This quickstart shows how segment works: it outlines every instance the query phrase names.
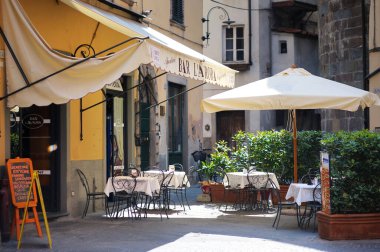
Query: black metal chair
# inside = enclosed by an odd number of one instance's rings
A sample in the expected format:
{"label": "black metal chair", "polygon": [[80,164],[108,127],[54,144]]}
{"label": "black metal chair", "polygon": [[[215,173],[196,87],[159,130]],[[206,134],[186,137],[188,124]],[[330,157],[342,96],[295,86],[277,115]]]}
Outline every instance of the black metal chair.
{"label": "black metal chair", "polygon": [[246,199],[245,206],[246,209],[249,210],[253,210],[257,208],[257,197],[259,190],[259,189],[254,186],[254,180],[251,175],[252,175],[252,173],[256,172],[256,168],[251,168],[247,173],[247,177],[248,185],[245,186],[245,188],[244,192],[246,197],[242,197]]}
{"label": "black metal chair", "polygon": [[277,200],[277,207],[276,216],[274,221],[272,225],[273,228],[274,226],[277,230],[279,224],[281,215],[284,208],[288,208],[295,209],[296,213],[297,221],[298,226],[299,224],[299,208],[295,202],[289,201],[282,201],[281,199],[280,190],[273,181],[269,178],[269,182],[271,186],[270,192],[272,196],[272,198],[276,198]]}
{"label": "black metal chair", "polygon": [[236,185],[236,187],[231,186],[230,184],[230,180],[228,175],[224,170],[223,168],[218,168],[220,169],[216,169],[216,173],[213,179],[217,182],[223,183],[224,187],[223,199],[219,206],[219,210],[223,204],[224,202],[225,204],[225,211],[227,211],[228,205],[228,203],[231,203],[231,199],[235,199],[232,206],[236,209],[237,204],[240,203],[240,193],[244,190],[240,188],[240,185]]}
{"label": "black metal chair", "polygon": [[306,202],[306,204],[304,212],[301,218],[301,220],[300,224],[301,228],[305,229],[309,228],[310,224],[310,223],[313,219],[313,230],[315,233],[316,227],[316,216],[317,212],[321,210],[322,206],[321,201],[322,203],[321,185],[319,183],[314,187],[313,192],[313,201]]}
{"label": "black metal chair", "polygon": [[[177,187],[176,188],[170,187],[169,188],[170,193],[174,193],[176,196],[179,203],[180,201],[180,203],[184,210],[185,212],[185,208],[184,199],[185,198],[188,208],[191,209],[187,198],[187,186],[188,180],[186,174],[185,174],[180,182],[180,185]],[[182,164],[176,163],[174,164],[175,170],[176,171],[184,171]]]}
{"label": "black metal chair", "polygon": [[160,212],[160,216],[162,221],[162,212],[164,209],[167,218],[169,218],[168,215],[169,206],[170,202],[170,197],[169,188],[172,177],[173,179],[174,171],[172,171],[165,175],[165,171],[159,171],[161,172],[160,176],[157,177],[159,181],[160,185],[160,187],[159,191],[155,193],[149,198],[149,203],[148,201],[147,208],[149,209],[151,204],[153,204],[154,210],[156,205],[157,205]]}
{"label": "black metal chair", "polygon": [[128,176],[127,178],[121,178],[121,176],[112,177],[112,185],[114,190],[113,199],[113,206],[111,211],[110,216],[116,218],[120,217],[125,217],[125,212],[127,212],[128,218],[133,217],[136,219],[141,217],[141,209],[137,205],[138,199],[138,195],[135,191],[137,181],[135,177]]}
{"label": "black metal chair", "polygon": [[309,169],[307,173],[303,176],[301,177],[300,182],[302,183],[309,184],[309,185],[313,184],[313,182],[314,178],[318,176],[320,173],[321,172],[317,169],[311,169],[313,168]]}
{"label": "black metal chair", "polygon": [[104,192],[91,192],[90,189],[87,178],[86,177],[84,173],[79,169],[78,169],[76,170],[79,176],[80,180],[82,184],[85,189],[86,193],[86,200],[85,207],[82,214],[82,218],[84,218],[87,214],[88,209],[90,200],[102,199],[105,200],[105,208],[107,212],[107,203],[106,196]]}

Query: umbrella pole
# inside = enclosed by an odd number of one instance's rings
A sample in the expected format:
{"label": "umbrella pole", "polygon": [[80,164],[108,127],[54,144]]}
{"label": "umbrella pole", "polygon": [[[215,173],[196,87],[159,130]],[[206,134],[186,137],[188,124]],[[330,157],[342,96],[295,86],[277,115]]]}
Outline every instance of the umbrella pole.
{"label": "umbrella pole", "polygon": [[297,139],[297,135],[296,118],[296,111],[294,108],[292,111],[293,133],[293,146],[294,166],[294,183],[298,183],[298,158],[298,154]]}

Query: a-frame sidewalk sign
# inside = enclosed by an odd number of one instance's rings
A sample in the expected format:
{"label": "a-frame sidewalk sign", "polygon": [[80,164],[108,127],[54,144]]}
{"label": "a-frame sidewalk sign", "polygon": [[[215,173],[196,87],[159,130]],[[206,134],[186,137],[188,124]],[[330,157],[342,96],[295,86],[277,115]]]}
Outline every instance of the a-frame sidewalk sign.
{"label": "a-frame sidewalk sign", "polygon": [[[37,196],[38,192],[42,213],[44,218],[44,222],[49,244],[49,248],[52,248],[52,244],[49,227],[47,219],[43,197],[39,179],[38,172],[33,170],[32,160],[28,158],[16,158],[7,160],[7,166],[9,181],[11,195],[14,208],[14,215],[12,223],[11,234],[13,234],[14,228],[15,226],[18,243],[17,248],[20,248],[25,223],[35,223],[37,234],[42,238],[42,232],[38,217],[37,208],[38,201]],[[29,209],[31,209],[33,213],[33,218],[29,217]],[[23,210],[23,218],[20,220],[20,210]]]}

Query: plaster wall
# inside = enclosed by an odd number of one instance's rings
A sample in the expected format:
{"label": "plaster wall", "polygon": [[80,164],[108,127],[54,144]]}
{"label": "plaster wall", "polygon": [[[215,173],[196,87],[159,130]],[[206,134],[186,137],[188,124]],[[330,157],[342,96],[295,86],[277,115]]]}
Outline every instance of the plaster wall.
{"label": "plaster wall", "polygon": [[[380,68],[380,34],[379,30],[380,26],[380,19],[378,18],[380,11],[380,5],[376,1],[376,5],[373,5],[375,1],[371,1],[369,21],[369,66],[369,75],[375,71]],[[370,130],[380,130],[380,107],[371,107],[369,112]],[[380,73],[378,73],[369,79],[369,90],[380,96]]]}

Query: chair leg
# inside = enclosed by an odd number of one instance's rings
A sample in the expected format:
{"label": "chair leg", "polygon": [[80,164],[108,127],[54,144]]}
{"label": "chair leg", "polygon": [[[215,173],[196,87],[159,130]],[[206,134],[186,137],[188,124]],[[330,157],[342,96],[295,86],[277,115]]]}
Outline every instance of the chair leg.
{"label": "chair leg", "polygon": [[87,197],[84,210],[82,214],[82,218],[84,218],[86,216],[89,204],[90,198],[91,197],[87,195]]}
{"label": "chair leg", "polygon": [[277,222],[276,229],[277,231],[278,227],[280,220],[282,208],[281,206],[279,209],[278,221]]}
{"label": "chair leg", "polygon": [[191,210],[187,197],[187,190],[185,187],[184,192],[184,194],[186,202],[188,206],[189,210]]}

